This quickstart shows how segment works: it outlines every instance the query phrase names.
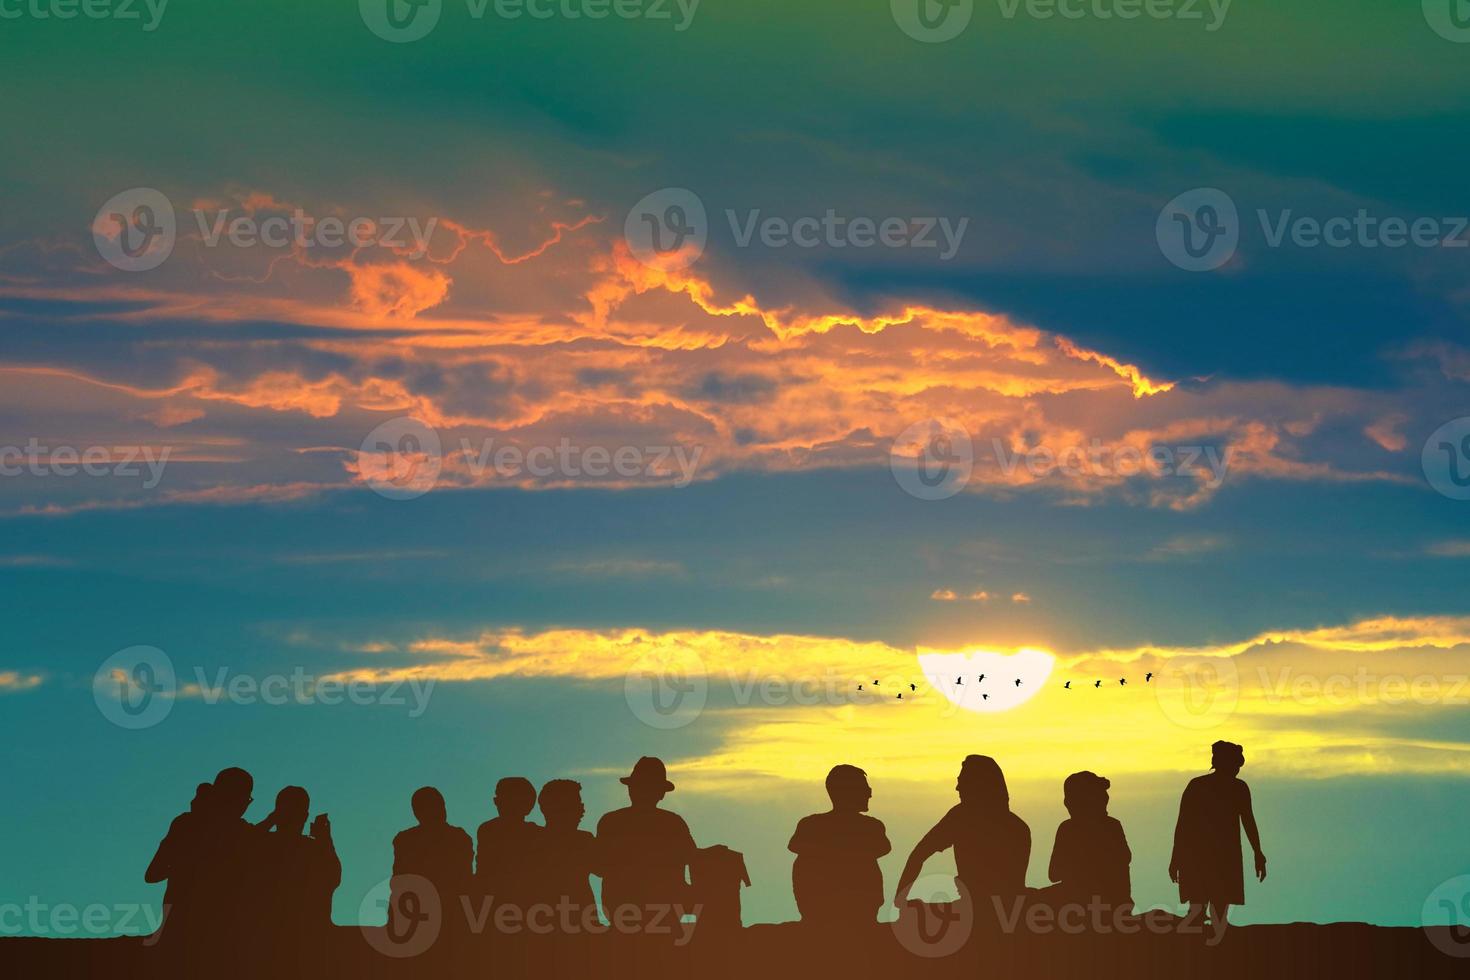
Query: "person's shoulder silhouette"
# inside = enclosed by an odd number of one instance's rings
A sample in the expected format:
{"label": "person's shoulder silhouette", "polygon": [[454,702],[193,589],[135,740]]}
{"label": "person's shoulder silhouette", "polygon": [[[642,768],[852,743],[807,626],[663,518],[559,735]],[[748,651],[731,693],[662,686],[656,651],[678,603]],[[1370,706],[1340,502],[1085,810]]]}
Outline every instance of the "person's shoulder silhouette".
{"label": "person's shoulder silhouette", "polygon": [[628,788],[630,806],[604,814],[597,825],[597,857],[603,880],[602,905],[610,922],[619,908],[631,907],[624,915],[631,917],[653,914],[653,906],[666,911],[675,906],[684,906],[688,899],[687,866],[694,856],[696,845],[684,818],[657,805],[674,789],[662,760],[645,756],[636,763],[631,774],[619,780]]}
{"label": "person's shoulder silhouette", "polygon": [[1064,783],[1064,802],[1070,817],[1058,826],[1047,876],[1055,883],[1049,891],[1051,896],[1065,901],[1084,903],[1095,901],[1109,907],[1132,911],[1130,872],[1131,853],[1121,823],[1107,813],[1110,781],[1089,771],[1071,774]]}
{"label": "person's shoulder silhouette", "polygon": [[410,806],[418,823],[395,835],[394,842],[394,875],[417,875],[452,893],[457,889],[462,889],[470,876],[473,862],[473,844],[466,831],[448,823],[446,805],[442,794],[436,788],[424,787],[414,792]]}
{"label": "person's shoulder silhouette", "polygon": [[793,889],[802,921],[813,924],[860,925],[873,923],[883,903],[883,884],[877,861],[891,850],[883,823],[867,814],[872,792],[863,770],[851,765],[838,765],[829,772],[825,785],[832,805],[830,810],[801,818],[787,848],[796,855],[792,873]]}
{"label": "person's shoulder silhouette", "polygon": [[497,783],[493,801],[498,815],[481,824],[477,830],[475,874],[481,892],[501,903],[528,905],[531,899],[530,892],[535,889],[530,866],[535,857],[537,841],[542,828],[526,819],[537,804],[537,793],[532,783],[524,777],[505,777]]}
{"label": "person's shoulder silhouette", "polygon": [[532,875],[535,890],[549,905],[570,907],[574,922],[584,917],[595,918],[596,912],[590,880],[596,865],[595,836],[579,826],[585,814],[580,783],[569,779],[552,779],[542,787],[537,800],[545,825],[538,836]]}
{"label": "person's shoulder silhouette", "polygon": [[971,754],[964,759],[955,787],[961,800],[917,843],[902,871],[895,898],[895,904],[904,905],[927,857],[953,847],[958,880],[973,902],[984,903],[987,897],[1005,899],[1021,895],[1026,891],[1025,876],[1031,849],[1031,831],[1022,819],[1010,811],[1008,789],[1002,769],[992,757]]}

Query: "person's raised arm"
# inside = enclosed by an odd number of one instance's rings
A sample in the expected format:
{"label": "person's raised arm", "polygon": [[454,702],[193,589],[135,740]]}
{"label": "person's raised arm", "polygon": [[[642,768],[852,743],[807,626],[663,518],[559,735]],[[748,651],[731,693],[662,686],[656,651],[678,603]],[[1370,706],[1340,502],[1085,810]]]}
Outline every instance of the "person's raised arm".
{"label": "person's raised arm", "polygon": [[1241,816],[1241,820],[1245,833],[1254,853],[1255,870],[1258,881],[1264,881],[1266,874],[1266,858],[1261,849],[1258,828],[1254,817],[1252,803],[1249,788],[1242,782],[1243,794],[1243,802]]}
{"label": "person's raised arm", "polygon": [[927,859],[951,846],[945,817],[937,824],[915,845],[908,858],[899,879],[894,898],[894,906],[902,907],[908,897],[909,890],[917,879]]}

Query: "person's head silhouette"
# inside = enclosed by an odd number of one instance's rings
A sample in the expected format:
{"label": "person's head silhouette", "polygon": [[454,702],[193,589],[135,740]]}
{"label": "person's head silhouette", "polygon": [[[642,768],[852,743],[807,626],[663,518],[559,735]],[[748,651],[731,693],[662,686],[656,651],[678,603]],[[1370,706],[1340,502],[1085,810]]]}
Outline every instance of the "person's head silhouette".
{"label": "person's head silhouette", "polygon": [[668,780],[666,767],[662,760],[654,757],[643,757],[638,760],[629,776],[621,777],[620,781],[628,788],[630,801],[634,807],[655,807],[667,793],[674,790],[674,784]]}
{"label": "person's head silhouette", "polygon": [[1070,775],[1064,782],[1064,804],[1070,815],[1075,818],[1097,817],[1106,815],[1109,798],[1110,781],[1089,771],[1082,771]]}
{"label": "person's head silhouette", "polygon": [[237,819],[242,817],[252,801],[253,779],[249,773],[239,767],[230,767],[220,771],[216,777],[210,794],[211,808],[216,809],[219,815],[227,819]]}
{"label": "person's head silhouette", "polygon": [[981,755],[969,755],[964,760],[957,781],[956,788],[962,803],[978,807],[985,810],[1009,811],[1009,798],[1007,785],[1002,770],[992,757]]}
{"label": "person's head silhouette", "polygon": [[835,812],[864,812],[868,810],[872,792],[863,769],[843,763],[833,767],[826,778],[825,786]]}
{"label": "person's head silhouette", "polygon": [[414,792],[411,798],[412,811],[419,824],[427,826],[442,825],[447,823],[447,808],[442,794],[434,787],[424,787]]}
{"label": "person's head silhouette", "polygon": [[585,806],[581,797],[581,786],[579,782],[567,779],[553,779],[544,784],[539,797],[539,806],[547,828],[573,830],[577,828],[585,814]]}
{"label": "person's head silhouette", "polygon": [[195,813],[209,812],[213,787],[211,783],[201,783],[196,785],[196,792],[190,804],[190,811]]}
{"label": "person's head silhouette", "polygon": [[304,788],[297,786],[289,786],[282,789],[277,795],[275,805],[275,826],[278,833],[289,835],[301,835],[309,814],[309,796]]}
{"label": "person's head silhouette", "polygon": [[523,820],[536,805],[537,799],[536,791],[532,783],[524,777],[507,777],[498,781],[493,801],[500,817],[511,820]]}
{"label": "person's head silhouette", "polygon": [[1216,771],[1232,776],[1237,775],[1245,763],[1243,746],[1229,741],[1219,740],[1212,744],[1212,760],[1211,767]]}

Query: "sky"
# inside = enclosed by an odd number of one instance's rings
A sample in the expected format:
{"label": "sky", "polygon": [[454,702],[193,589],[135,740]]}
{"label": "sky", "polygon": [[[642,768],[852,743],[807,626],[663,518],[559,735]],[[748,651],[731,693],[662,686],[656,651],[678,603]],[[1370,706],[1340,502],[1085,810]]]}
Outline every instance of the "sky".
{"label": "sky", "polygon": [[[882,863],[890,891],[909,848],[955,801],[953,779],[966,754],[995,755],[1034,838],[1030,882],[1042,885],[1068,773],[1104,774],[1134,853],[1132,881],[1141,906],[1176,901],[1166,873],[1178,795],[1220,737],[1241,742],[1270,871],[1233,920],[1419,923],[1432,892],[1470,870],[1459,817],[1470,803],[1470,329],[1470,207],[1458,169],[1470,139],[1470,37],[1442,2],[1159,3],[1135,18],[1127,1],[934,4],[756,0],[671,3],[489,2],[375,3],[162,3],[88,7],[0,1],[8,153],[0,159],[0,727],[9,776],[0,823],[0,907],[104,908],[96,935],[135,931],[162,898],[141,876],[157,841],[200,783],[228,764],[255,774],[257,819],[282,785],[302,785],[331,820],[344,867],[335,921],[366,922],[417,786],[441,788],[453,823],[478,826],[503,775],[581,780],[591,823],[626,799],[618,780],[642,754],[665,758],[695,839],[747,854],[746,921],[794,918],[787,839],[800,816],[826,808],[822,778],[838,762],[865,768],[895,852]],[[73,934],[46,913],[4,932]]]}

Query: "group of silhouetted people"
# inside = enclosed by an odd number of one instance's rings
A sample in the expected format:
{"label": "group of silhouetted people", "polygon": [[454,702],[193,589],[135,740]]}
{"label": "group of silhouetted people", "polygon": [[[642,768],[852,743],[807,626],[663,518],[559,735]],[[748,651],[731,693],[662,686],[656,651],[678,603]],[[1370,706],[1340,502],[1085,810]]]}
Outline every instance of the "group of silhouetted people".
{"label": "group of silhouetted people", "polygon": [[[902,869],[893,902],[902,909],[928,857],[952,848],[961,897],[986,910],[1019,900],[1054,906],[1084,906],[1129,915],[1133,912],[1130,869],[1132,855],[1121,823],[1108,814],[1110,781],[1089,771],[1073,773],[1063,783],[1063,800],[1069,816],[1058,826],[1048,867],[1049,886],[1029,889],[1025,880],[1031,852],[1031,831],[1012,810],[1005,776],[994,758],[975,754],[964,759],[956,785],[959,801],[915,845]],[[788,847],[795,855],[793,886],[803,923],[849,927],[873,923],[885,900],[878,860],[892,850],[882,823],[866,814],[872,794],[862,769],[841,764],[831,770],[826,782],[833,809],[801,819]],[[1212,746],[1212,772],[1191,780],[1182,797],[1168,874],[1189,907],[1186,920],[1226,925],[1229,907],[1244,902],[1241,829],[1253,848],[1257,878],[1264,881],[1266,868],[1247,784],[1237,776],[1245,761],[1242,746],[1221,740]]]}
{"label": "group of silhouetted people", "polygon": [[311,806],[306,790],[292,785],[279,791],[272,813],[255,825],[243,818],[252,801],[253,779],[244,769],[226,768],[210,783],[199,785],[188,811],[175,818],[144,874],[148,883],[167,881],[164,902],[164,933],[175,948],[183,941],[203,949],[229,948],[225,940],[235,934],[255,932],[270,936],[277,951],[287,956],[305,947],[331,926],[331,898],[341,879],[341,866],[332,841],[329,819],[322,814],[305,830]]}
{"label": "group of silhouetted people", "polygon": [[[661,760],[644,756],[623,779],[630,805],[603,815],[594,834],[580,828],[585,811],[579,782],[553,778],[538,791],[525,777],[501,778],[494,791],[496,816],[480,825],[474,838],[448,822],[444,797],[431,786],[417,790],[410,801],[416,824],[394,837],[388,931],[421,914],[424,885],[445,912],[480,904],[483,918],[500,907],[556,910],[545,921],[549,931],[591,931],[605,919],[631,932],[694,914],[700,923],[739,928],[739,887],[750,884],[741,855],[722,846],[699,849],[684,819],[659,805],[674,787]],[[171,944],[212,943],[231,931],[261,932],[286,956],[331,926],[331,897],[342,875],[325,814],[307,826],[310,799],[300,786],[281,789],[271,815],[254,825],[243,818],[252,800],[253,778],[232,767],[199,788],[189,810],[174,819],[145,875],[148,882],[166,881],[164,938]],[[1048,868],[1051,884],[1038,890],[1026,887],[1032,837],[1026,823],[1012,811],[1005,776],[994,758],[975,754],[964,759],[956,785],[959,801],[915,844],[900,874],[893,901],[903,909],[928,857],[952,848],[961,898],[981,905],[1014,901],[1098,906],[1131,915],[1130,850],[1122,824],[1108,814],[1110,781],[1087,770],[1067,777],[1062,790],[1069,817],[1058,826]],[[825,780],[832,809],[800,819],[791,840],[793,889],[803,923],[820,928],[866,927],[875,923],[886,898],[879,860],[892,850],[883,823],[867,813],[873,793],[862,768],[838,764]],[[1230,906],[1244,902],[1240,829],[1253,847],[1257,877],[1266,873],[1248,787],[1237,777],[1245,759],[1241,746],[1221,741],[1213,745],[1212,773],[1192,779],[1182,797],[1169,872],[1192,916],[1224,925]],[[601,879],[601,902],[595,900],[590,877]],[[539,805],[542,824],[529,819]]]}

